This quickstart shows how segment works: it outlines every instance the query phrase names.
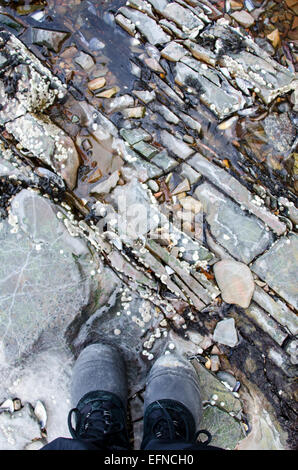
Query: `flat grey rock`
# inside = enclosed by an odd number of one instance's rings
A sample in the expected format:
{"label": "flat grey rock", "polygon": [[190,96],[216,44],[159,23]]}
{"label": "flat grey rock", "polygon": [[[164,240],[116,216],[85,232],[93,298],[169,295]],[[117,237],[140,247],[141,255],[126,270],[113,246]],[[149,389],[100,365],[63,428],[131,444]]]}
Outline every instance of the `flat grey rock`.
{"label": "flat grey rock", "polygon": [[273,214],[265,207],[257,204],[257,201],[251,193],[237,179],[232,176],[225,170],[217,166],[209,161],[199,153],[197,153],[189,159],[188,162],[193,168],[199,172],[222,191],[233,199],[245,209],[260,219],[279,235],[283,234],[286,230],[286,226]]}
{"label": "flat grey rock", "polygon": [[167,59],[171,61],[176,62],[180,60],[187,52],[187,50],[181,45],[173,41],[166,45],[166,47],[161,51],[161,55]]}
{"label": "flat grey rock", "polygon": [[235,326],[235,322],[233,318],[229,318],[218,322],[214,331],[213,336],[214,341],[218,342],[218,343],[226,345],[230,347],[234,347],[238,343],[238,339],[237,332]]}
{"label": "flat grey rock", "polygon": [[138,30],[145,36],[150,43],[154,45],[167,43],[171,39],[156,22],[156,21],[149,17],[145,14],[140,11],[126,7],[122,7],[119,11],[121,13],[127,18],[133,22]]}
{"label": "flat grey rock", "polygon": [[258,255],[264,252],[273,241],[273,237],[271,233],[267,231],[263,223],[254,216],[249,216],[243,209],[213,187],[209,183],[204,183],[197,187],[195,195],[203,204],[204,210],[207,214],[207,220],[210,225],[211,232],[215,239],[234,257],[240,261],[247,263],[251,261]]}
{"label": "flat grey rock", "polygon": [[89,71],[94,65],[94,61],[92,57],[88,54],[85,53],[81,51],[79,55],[74,60],[80,67],[86,71]]}
{"label": "flat grey rock", "polygon": [[298,305],[297,263],[298,251],[298,238],[296,234],[290,233],[288,237],[284,237],[275,243],[268,252],[263,255],[252,265],[252,269],[259,277],[267,282],[271,288],[277,292],[283,298],[297,309]]}
{"label": "flat grey rock", "polygon": [[[161,163],[158,159],[156,163],[152,161],[156,158],[154,156],[150,162],[143,158],[135,151],[129,147],[124,146],[123,150],[124,152],[123,157],[127,164],[121,168],[121,172],[124,177],[126,181],[131,181],[137,179],[142,182],[144,182],[150,179],[158,177],[164,172],[161,168],[161,165],[157,166],[157,163]],[[158,157],[159,153],[155,156]]]}
{"label": "flat grey rock", "polygon": [[91,191],[91,193],[95,193],[101,195],[105,195],[107,194],[116,186],[119,179],[119,171],[115,170],[117,171],[114,172],[108,177],[104,180],[97,184]]}
{"label": "flat grey rock", "polygon": [[288,331],[294,335],[297,335],[298,331],[298,318],[292,310],[288,308],[286,304],[279,299],[273,299],[273,297],[266,293],[263,289],[256,285],[253,297],[253,300],[274,318],[277,322],[285,327]]}
{"label": "flat grey rock", "polygon": [[215,115],[221,119],[228,116],[238,110],[243,108],[245,104],[245,101],[243,97],[238,91],[226,84],[225,88],[220,82],[228,83],[222,74],[220,81],[218,72],[215,74],[212,69],[204,68],[204,64],[191,57],[186,56],[181,59],[181,61],[176,63],[175,70],[175,82],[179,85],[192,88],[194,94],[198,94],[201,100]]}
{"label": "flat grey rock", "polygon": [[0,323],[1,340],[0,345],[0,368],[5,368],[20,359],[24,354],[28,354],[43,331],[58,328],[57,339],[62,338],[68,326],[82,311],[91,301],[95,288],[94,282],[90,273],[92,267],[90,254],[86,244],[78,238],[71,237],[61,221],[57,218],[55,206],[48,200],[28,190],[22,190],[13,200],[9,218],[1,223],[0,238],[0,308],[1,312]]}
{"label": "flat grey rock", "polygon": [[218,406],[222,403],[221,408],[228,413],[234,413],[236,416],[242,409],[242,404],[239,398],[235,397],[231,391],[218,379],[216,375],[211,372],[207,369],[194,358],[191,362],[196,370],[200,384],[201,393],[203,402],[210,402],[215,401]]}
{"label": "flat grey rock", "polygon": [[244,432],[242,428],[240,423],[233,417],[229,414],[222,410],[220,406],[210,406],[206,407],[203,411],[203,418],[199,428],[206,429],[211,433],[212,437],[211,445],[219,447],[228,450],[233,450],[241,439],[245,438]]}
{"label": "flat grey rock", "polygon": [[188,157],[194,153],[194,150],[184,142],[168,132],[164,130],[164,131],[161,132],[161,140],[164,146],[178,157],[184,160]]}
{"label": "flat grey rock", "polygon": [[187,8],[185,8],[181,5],[177,3],[173,2],[168,4],[162,13],[164,17],[175,22],[178,26],[182,28],[182,30],[188,31],[196,28],[200,31],[204,26],[203,21],[195,15]]}
{"label": "flat grey rock", "polygon": [[68,35],[68,33],[63,32],[46,30],[40,29],[33,29],[32,38],[33,43],[38,45],[45,46],[51,50],[56,51],[54,52],[59,52],[61,46],[63,42],[64,42]]}
{"label": "flat grey rock", "polygon": [[125,95],[118,96],[109,100],[105,105],[105,110],[108,114],[115,113],[121,111],[126,108],[130,107],[134,105],[134,100],[132,96],[127,94],[123,94]]}
{"label": "flat grey rock", "polygon": [[[29,402],[34,409],[38,400],[42,401],[45,407],[48,418],[46,426],[48,442],[59,437],[71,437],[67,425],[67,419],[70,407],[70,383],[74,358],[69,349],[57,344],[54,331],[53,335],[40,337],[38,351],[36,351],[20,364],[8,370],[4,376],[1,375],[0,398],[0,404],[4,397],[17,396],[25,407],[21,409],[17,420],[14,419],[16,412],[11,420],[7,415],[4,425],[9,425],[11,431],[7,434],[0,432],[0,450],[10,448],[14,450],[31,447],[32,439],[41,437],[40,428],[35,417],[30,411]],[[14,439],[15,443],[10,442],[11,448],[8,444],[9,437]],[[44,439],[43,443],[37,441],[42,446],[46,443]]]}
{"label": "flat grey rock", "polygon": [[253,302],[246,311],[246,315],[250,318],[264,331],[275,340],[277,344],[282,345],[288,336],[270,316],[260,308]]}

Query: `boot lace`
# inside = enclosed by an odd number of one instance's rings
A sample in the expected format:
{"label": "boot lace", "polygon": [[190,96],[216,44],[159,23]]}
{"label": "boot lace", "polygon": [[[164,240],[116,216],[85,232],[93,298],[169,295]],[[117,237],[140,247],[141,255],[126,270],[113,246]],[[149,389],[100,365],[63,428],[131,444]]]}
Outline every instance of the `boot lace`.
{"label": "boot lace", "polygon": [[152,431],[156,439],[176,440],[175,439],[196,443],[198,438],[202,433],[208,438],[200,445],[206,446],[212,441],[212,437],[209,431],[205,430],[198,430],[192,438],[189,433],[189,428],[186,420],[184,416],[173,410],[169,410],[164,407],[158,402],[157,402],[160,407],[161,415],[155,422]]}
{"label": "boot lace", "polygon": [[[107,401],[100,403],[94,400],[95,407],[90,402],[81,412],[78,408],[74,408],[69,412],[68,419],[68,425],[71,436],[75,439],[81,439],[94,441],[108,438],[124,430],[124,425],[117,418],[115,411],[115,407],[111,402]],[[75,414],[76,427],[75,430],[72,424],[72,418]]]}

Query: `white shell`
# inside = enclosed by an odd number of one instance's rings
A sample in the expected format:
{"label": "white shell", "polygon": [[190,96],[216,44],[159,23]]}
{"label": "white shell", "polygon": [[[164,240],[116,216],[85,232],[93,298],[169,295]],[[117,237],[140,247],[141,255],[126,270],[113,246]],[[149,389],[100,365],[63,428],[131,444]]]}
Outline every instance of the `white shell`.
{"label": "white shell", "polygon": [[47,415],[46,410],[43,404],[39,399],[36,403],[34,410],[34,413],[38,420],[40,426],[43,430],[46,426],[47,420]]}
{"label": "white shell", "polygon": [[0,413],[1,411],[1,409],[8,409],[6,410],[12,413],[14,412],[14,406],[13,401],[12,399],[8,399],[6,400],[1,404],[0,409]]}

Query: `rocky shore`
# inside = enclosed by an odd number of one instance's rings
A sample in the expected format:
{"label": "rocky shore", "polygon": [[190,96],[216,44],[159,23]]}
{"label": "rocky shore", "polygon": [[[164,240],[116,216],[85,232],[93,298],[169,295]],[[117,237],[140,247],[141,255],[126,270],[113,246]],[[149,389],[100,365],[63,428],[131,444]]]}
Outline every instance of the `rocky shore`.
{"label": "rocky shore", "polygon": [[[127,361],[130,387],[129,412],[131,444],[138,449],[142,430],[143,396],[146,373],[158,356],[174,350],[186,356],[193,363],[202,385],[204,410],[202,427],[211,431],[214,445],[230,449],[287,449],[295,447],[295,419],[297,412],[297,261],[298,253],[296,196],[297,188],[296,117],[297,105],[297,81],[290,55],[280,56],[281,44],[270,31],[266,36],[251,34],[267,12],[260,2],[213,2],[206,0],[131,0],[95,8],[95,3],[77,0],[11,9],[6,1],[0,9],[0,394],[0,449],[34,449],[59,436],[68,436],[69,384],[73,361],[84,346],[100,339],[118,345]],[[291,39],[291,55],[295,56],[295,39]],[[55,13],[55,29],[48,26]]]}

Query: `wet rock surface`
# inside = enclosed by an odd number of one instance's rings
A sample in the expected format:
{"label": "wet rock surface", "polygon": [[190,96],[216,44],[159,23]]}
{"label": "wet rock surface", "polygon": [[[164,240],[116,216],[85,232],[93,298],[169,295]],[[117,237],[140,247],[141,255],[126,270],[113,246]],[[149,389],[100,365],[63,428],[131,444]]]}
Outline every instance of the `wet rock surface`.
{"label": "wet rock surface", "polygon": [[169,2],[165,0],[133,1],[100,6],[93,2],[51,2],[26,6],[6,5],[0,7],[0,117],[1,132],[0,155],[0,403],[5,409],[1,414],[0,448],[5,449],[37,448],[60,435],[68,437],[69,384],[73,362],[84,345],[103,340],[119,346],[128,365],[131,442],[136,449],[141,439],[145,377],[155,358],[174,349],[192,362],[201,385],[204,409],[202,426],[214,434],[213,444],[229,449],[284,449],[294,447],[295,399],[295,379],[297,360],[297,294],[295,276],[297,262],[296,207],[297,174],[294,56],[295,52],[292,26],[293,9],[286,6],[288,29],[285,34],[274,16],[273,6],[265,23],[263,12],[234,1],[224,14],[221,5],[208,2]]}
{"label": "wet rock surface", "polygon": [[93,293],[97,289],[90,273],[92,260],[87,247],[82,241],[72,238],[64,226],[59,220],[55,211],[55,206],[45,199],[28,190],[22,190],[13,200],[9,218],[1,223],[1,367],[5,368],[10,366],[31,349],[43,331],[48,328],[56,330],[62,338],[67,327],[78,314],[79,316],[92,300]]}
{"label": "wet rock surface", "polygon": [[25,404],[21,410],[17,411],[12,414],[8,413],[1,413],[0,418],[0,425],[2,430],[1,443],[1,448],[8,450],[23,450],[35,440],[41,442],[41,432],[37,420],[34,416],[33,410],[31,409],[29,404]]}
{"label": "wet rock surface", "polygon": [[223,197],[222,194],[215,190],[212,186],[205,183],[196,188],[195,195],[203,204],[204,210],[207,215],[207,221],[209,224],[211,233],[220,244],[233,256],[243,262],[248,263],[265,250],[273,241],[272,234],[266,230],[265,226],[256,218],[248,216],[240,207]]}
{"label": "wet rock surface", "polygon": [[[298,240],[296,234],[292,234],[288,237],[282,238],[265,254],[256,261],[253,266],[253,270],[262,278],[265,279],[272,288],[296,308],[297,308],[297,285],[294,278],[295,278],[297,249]],[[282,265],[281,259],[288,259],[288,263],[285,267],[285,271],[280,272]],[[275,275],[277,268],[279,271],[279,276]]]}

